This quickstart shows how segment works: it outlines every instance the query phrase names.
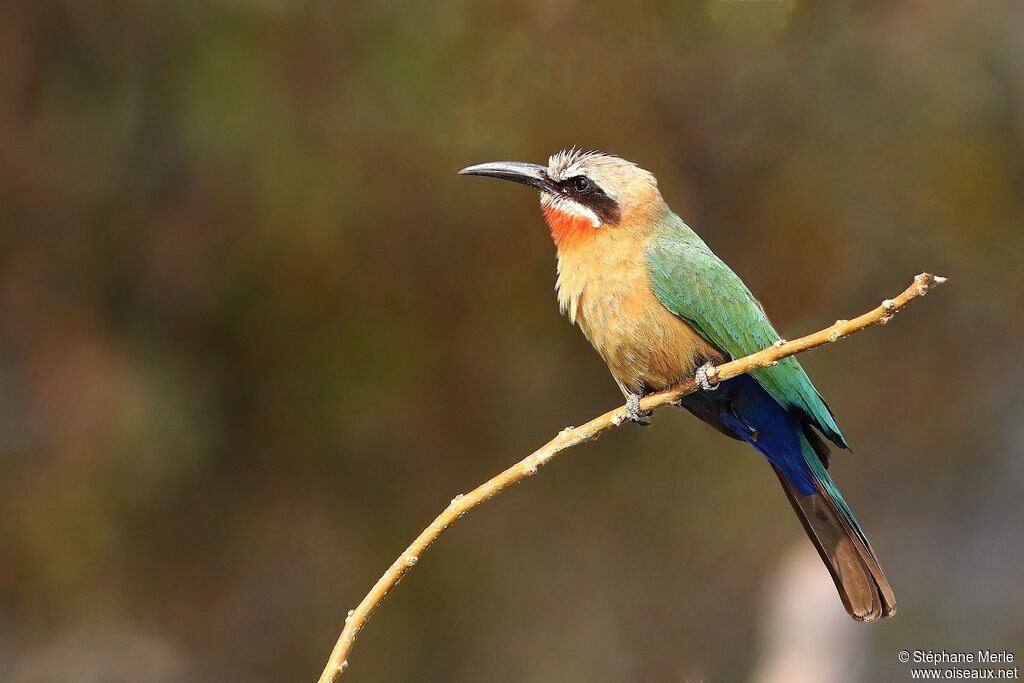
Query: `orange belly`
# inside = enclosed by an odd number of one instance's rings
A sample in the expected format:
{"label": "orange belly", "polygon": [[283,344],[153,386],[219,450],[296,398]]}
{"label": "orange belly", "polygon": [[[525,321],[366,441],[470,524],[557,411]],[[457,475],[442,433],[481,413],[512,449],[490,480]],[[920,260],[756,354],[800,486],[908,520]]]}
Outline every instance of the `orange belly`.
{"label": "orange belly", "polygon": [[586,245],[570,250],[560,250],[558,292],[561,305],[602,357],[623,392],[640,394],[664,389],[693,375],[696,368],[707,361],[720,362],[724,356],[683,321],[666,309],[657,298],[651,286],[642,248],[627,244],[610,241],[596,249]]}
{"label": "orange belly", "polygon": [[605,308],[602,312],[589,311],[585,301],[578,319],[581,329],[605,361],[618,384],[626,392],[641,394],[666,388],[693,375],[697,367],[708,361],[719,362],[723,356],[701,337],[687,324],[672,314],[657,301],[652,302],[644,294],[635,294],[616,301],[606,301],[598,306]]}

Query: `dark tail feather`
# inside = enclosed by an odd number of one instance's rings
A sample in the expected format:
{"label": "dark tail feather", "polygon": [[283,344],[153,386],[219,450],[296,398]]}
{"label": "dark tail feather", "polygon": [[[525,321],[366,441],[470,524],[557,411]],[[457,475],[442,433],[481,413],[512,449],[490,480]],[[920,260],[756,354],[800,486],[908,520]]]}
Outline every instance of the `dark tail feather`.
{"label": "dark tail feather", "polygon": [[[774,470],[803,526],[833,578],[845,608],[854,619],[860,621],[871,621],[891,616],[896,612],[896,604],[894,594],[870,546],[860,529],[852,528],[856,523],[834,485],[822,468],[821,472],[827,480],[827,486],[818,475],[814,477],[818,495],[803,495],[773,466]],[[838,502],[829,489],[836,492]]]}

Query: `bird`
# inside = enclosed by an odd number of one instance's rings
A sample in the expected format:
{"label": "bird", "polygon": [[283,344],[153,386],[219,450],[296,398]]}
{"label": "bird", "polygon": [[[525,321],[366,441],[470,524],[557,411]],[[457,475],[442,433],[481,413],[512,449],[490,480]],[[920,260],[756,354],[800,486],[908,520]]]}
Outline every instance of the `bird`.
{"label": "bird", "polygon": [[639,398],[695,377],[700,390],[683,397],[679,405],[727,436],[747,443],[767,459],[807,534],[832,577],[844,607],[854,620],[868,622],[894,615],[896,600],[870,542],[828,472],[831,445],[850,450],[832,411],[793,356],[728,380],[712,382],[708,373],[715,365],[768,348],[781,340],[761,304],[744,283],[664,201],[653,173],[615,155],[572,147],[551,155],[546,165],[512,161],[489,162],[461,168],[459,175],[493,177],[525,185],[539,192],[540,207],[557,250],[557,297],[561,312],[580,329],[607,365],[626,400],[627,419],[642,425],[650,424],[652,413],[640,411]]}

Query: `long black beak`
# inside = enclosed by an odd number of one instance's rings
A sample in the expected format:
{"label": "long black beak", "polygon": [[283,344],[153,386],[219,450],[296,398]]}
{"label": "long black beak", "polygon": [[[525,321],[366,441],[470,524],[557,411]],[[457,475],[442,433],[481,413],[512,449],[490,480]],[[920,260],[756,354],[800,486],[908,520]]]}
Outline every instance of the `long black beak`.
{"label": "long black beak", "polygon": [[511,181],[533,187],[541,191],[551,191],[555,188],[547,176],[547,168],[541,165],[523,162],[504,161],[479,164],[461,169],[458,173],[462,175],[474,175],[491,177]]}

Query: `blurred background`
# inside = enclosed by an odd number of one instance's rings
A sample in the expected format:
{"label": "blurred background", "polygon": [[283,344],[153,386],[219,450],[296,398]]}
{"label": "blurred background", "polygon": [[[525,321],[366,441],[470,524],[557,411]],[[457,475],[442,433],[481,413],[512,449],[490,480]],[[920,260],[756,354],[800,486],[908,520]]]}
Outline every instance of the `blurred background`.
{"label": "blurred background", "polygon": [[601,360],[556,309],[553,249],[532,192],[455,175],[462,165],[498,159],[540,160],[568,145],[609,150],[654,171],[668,201],[749,284],[788,338],[870,309],[927,269],[951,280],[894,322],[800,358],[834,409],[856,454],[836,454],[832,470],[876,546],[900,602],[896,618],[873,626],[851,623],[768,467],[755,453],[680,412],[660,411],[652,429],[626,427],[579,448],[461,521],[422,560],[361,635],[347,677],[354,681],[905,681],[899,649],[1008,649],[1023,657],[1024,371],[1019,352],[1024,325],[1024,4],[1017,2],[712,1],[552,2],[222,0],[216,1],[11,0],[0,5],[0,680],[26,682],[314,681],[346,616],[384,569],[447,502],[523,456],[558,432],[622,402]]}

